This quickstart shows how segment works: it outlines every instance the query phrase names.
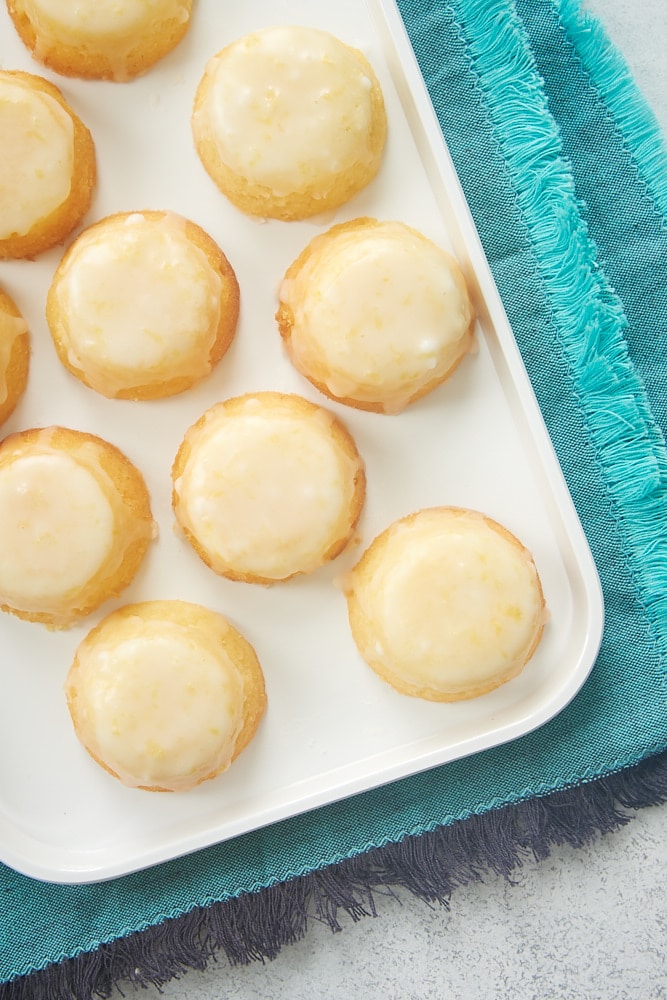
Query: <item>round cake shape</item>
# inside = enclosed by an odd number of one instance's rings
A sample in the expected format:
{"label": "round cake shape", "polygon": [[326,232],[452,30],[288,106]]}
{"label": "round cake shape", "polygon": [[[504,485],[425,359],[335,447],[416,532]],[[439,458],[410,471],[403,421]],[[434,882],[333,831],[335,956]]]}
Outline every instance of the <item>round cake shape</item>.
{"label": "round cake shape", "polygon": [[31,258],[63,242],[81,221],[89,209],[96,180],[95,148],[91,134],[56,87],[41,77],[18,71],[0,71],[0,244],[0,259]]}
{"label": "round cake shape", "polygon": [[178,525],[202,560],[215,572],[231,579],[254,583],[275,583],[302,573],[309,573],[339,555],[352,536],[365,499],[365,468],[350,433],[334,415],[299,396],[262,391],[234,398],[213,406],[187,432],[172,467],[173,505]]}
{"label": "round cake shape", "polygon": [[450,376],[473,344],[474,311],[463,274],[455,258],[421,234],[404,223],[362,218],[339,224],[313,239],[288,269],[279,291],[279,305],[276,318],[288,354],[295,367],[319,390],[336,401],[365,410],[394,414],[433,390]]}
{"label": "round cake shape", "polygon": [[386,137],[386,116],[380,84],[366,57],[329,33],[308,27],[278,26],[251,33],[231,43],[210,60],[197,91],[192,118],[195,147],[206,170],[226,197],[246,214],[285,220],[303,219],[339,207],[366,186],[379,171]]}
{"label": "round cake shape", "polygon": [[127,81],[146,71],[176,47],[188,30],[192,8],[192,0],[103,0],[13,0],[7,0],[7,8],[19,35],[36,60],[62,75],[91,79]]}
{"label": "round cake shape", "polygon": [[79,646],[65,683],[66,698],[76,736],[95,761],[125,785],[150,791],[184,792],[224,772],[253,738],[266,709],[267,700],[263,672],[251,644],[220,614],[196,604],[171,600],[130,604],[112,613],[88,633]]}
{"label": "round cake shape", "polygon": [[4,423],[14,411],[26,387],[30,361],[30,339],[27,325],[12,298],[0,288],[0,426]]}
{"label": "round cake shape", "polygon": [[354,568],[343,581],[353,638],[365,662],[400,693],[435,701],[454,701],[483,695],[518,675],[539,645],[547,615],[540,579],[531,554],[514,535],[496,521],[476,511],[450,507],[427,508],[394,522],[373,541]]}
{"label": "round cake shape", "polygon": [[58,628],[67,628],[125,589],[135,577],[157,528],[151,514],[150,498],[142,474],[118,448],[97,436],[63,427],[32,428],[6,437],[0,444],[0,608],[20,618]]}
{"label": "round cake shape", "polygon": [[235,335],[239,313],[239,287],[235,272],[221,249],[200,226],[174,213],[159,211],[116,213],[85,229],[69,248],[56,270],[47,298],[47,319],[56,350],[63,365],[83,383],[106,397],[144,400],[180,394],[207,377],[225,354]]}

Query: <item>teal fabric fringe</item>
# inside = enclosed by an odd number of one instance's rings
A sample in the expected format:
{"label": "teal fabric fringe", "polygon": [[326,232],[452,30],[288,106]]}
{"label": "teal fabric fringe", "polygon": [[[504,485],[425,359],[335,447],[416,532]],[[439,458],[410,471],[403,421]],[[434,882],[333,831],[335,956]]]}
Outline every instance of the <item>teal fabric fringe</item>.
{"label": "teal fabric fringe", "polygon": [[603,102],[609,110],[609,117],[617,123],[636,165],[638,183],[645,186],[662,217],[662,225],[667,227],[667,171],[665,167],[667,148],[664,137],[657,124],[652,111],[643,99],[638,99],[635,83],[626,63],[609,41],[599,22],[582,8],[579,0],[560,0],[560,18],[585,72],[600,95]]}
{"label": "teal fabric fringe", "polygon": [[[193,969],[201,970],[223,955],[232,966],[274,959],[282,949],[304,938],[310,921],[325,922],[334,933],[342,930],[341,917],[345,914],[355,922],[367,916],[382,916],[382,896],[404,890],[429,904],[450,907],[455,888],[483,880],[491,872],[512,882],[512,873],[529,857],[544,861],[554,845],[568,844],[580,848],[628,823],[636,810],[667,801],[667,755],[645,761],[635,769],[596,781],[585,789],[572,789],[496,811],[362,854],[341,864],[207,907],[102,946],[97,950],[49,967],[42,971],[0,986],[0,1000],[91,1000],[110,997],[116,985],[123,990],[152,986],[157,988]],[[220,969],[220,996],[224,995],[224,969]]]}
{"label": "teal fabric fringe", "polygon": [[[472,68],[483,83],[484,95],[511,178],[554,313],[554,325],[564,340],[563,348],[571,366],[576,397],[596,453],[600,474],[606,483],[636,585],[667,664],[667,563],[664,545],[656,545],[667,523],[667,457],[665,442],[648,406],[643,386],[630,359],[624,334],[627,323],[622,303],[609,284],[588,231],[570,167],[564,158],[560,134],[551,114],[520,17],[501,0],[478,0],[463,3],[460,19],[468,37]],[[620,56],[613,54],[599,26],[594,33],[590,17],[581,25],[578,5],[566,0],[560,12],[568,15],[567,27],[585,40],[587,56],[600,55],[600,74],[622,115],[626,141],[644,167],[651,168],[651,185],[666,196],[665,144],[630,82],[627,72],[611,81],[610,76],[622,66]],[[656,169],[661,155],[663,172]],[[515,73],[520,60],[521,74]]]}

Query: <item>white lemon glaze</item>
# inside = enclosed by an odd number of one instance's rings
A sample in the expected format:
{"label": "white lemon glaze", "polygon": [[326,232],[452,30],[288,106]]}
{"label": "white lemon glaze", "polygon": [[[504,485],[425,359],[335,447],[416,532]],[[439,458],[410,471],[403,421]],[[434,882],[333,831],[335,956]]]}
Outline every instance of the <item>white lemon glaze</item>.
{"label": "white lemon glaze", "polygon": [[283,280],[279,295],[292,314],[289,349],[297,369],[325,385],[332,396],[382,404],[386,412],[399,412],[423,386],[446,375],[472,345],[472,307],[459,266],[451,256],[418,233],[399,223],[390,222],[341,230],[331,242],[322,242],[293,277]]}
{"label": "white lemon glaze", "polygon": [[521,665],[538,638],[545,619],[544,603],[536,568],[528,552],[474,512],[443,513],[427,510],[409,520],[397,523],[385,534],[383,544],[344,579],[343,589],[356,600],[375,642],[367,652],[389,677],[393,675],[414,685],[443,692],[461,692],[479,687]]}
{"label": "white lemon glaze", "polygon": [[169,213],[155,220],[138,213],[111,219],[83,233],[72,246],[54,288],[58,309],[58,333],[71,365],[85,372],[88,383],[106,396],[159,379],[186,375],[199,380],[211,371],[210,352],[216,338],[221,313],[221,279],[210,264],[204,252],[187,238],[184,219]]}
{"label": "white lemon glaze", "polygon": [[123,36],[132,36],[135,32],[150,29],[156,21],[161,22],[174,18],[185,21],[189,20],[189,5],[181,0],[79,0],[75,3],[70,0],[22,0],[22,7],[33,25],[39,26],[40,33],[55,41],[67,41],[74,43],[84,40]]}
{"label": "white lemon glaze", "polygon": [[107,579],[116,573],[127,553],[157,535],[157,522],[136,517],[102,464],[99,446],[86,438],[65,450],[52,443],[58,428],[43,428],[29,445],[22,445],[19,434],[16,447],[11,446],[12,438],[6,439],[4,453],[0,457],[0,602],[20,612],[49,614],[57,627],[70,624],[77,616],[77,604],[94,578]]}
{"label": "white lemon glaze", "polygon": [[223,573],[227,569],[268,579],[282,579],[297,572],[309,572],[321,565],[330,546],[347,534],[359,460],[346,454],[332,435],[331,417],[318,407],[309,415],[288,412],[250,397],[240,413],[227,414],[224,408],[214,408],[205,424],[192,435],[190,458],[174,488],[178,499],[177,514],[182,525],[193,534],[212,559],[213,568]]}
{"label": "white lemon glaze", "polygon": [[113,78],[120,81],[127,79],[129,57],[138,46],[158,35],[164,25],[173,21],[188,23],[192,3],[185,0],[77,0],[76,4],[69,0],[21,0],[21,5],[36,34],[35,55],[40,61],[62,46],[74,47],[104,59],[111,67]]}
{"label": "white lemon glaze", "polygon": [[76,704],[81,734],[90,751],[101,760],[127,785],[165,788],[177,791],[188,787],[197,779],[229,767],[242,724],[244,680],[222,646],[213,647],[202,640],[200,631],[165,621],[147,621],[134,615],[117,624],[113,632],[104,630],[94,643],[84,642],[77,653],[78,665],[67,685],[76,687]]}
{"label": "white lemon glaze", "polygon": [[276,27],[250,34],[231,44],[208,63],[207,72],[211,78],[210,97],[194,115],[195,132],[212,137],[223,163],[235,173],[282,196],[308,187],[360,164],[370,163],[374,157],[369,141],[372,119],[371,80],[349,48],[328,33],[304,27]]}
{"label": "white lemon glaze", "polygon": [[70,193],[74,156],[74,127],[71,117],[53,97],[32,87],[25,80],[0,72],[0,223],[0,239],[27,234],[38,221],[48,216],[66,201]]}
{"label": "white lemon glaze", "polygon": [[7,372],[16,339],[27,332],[27,325],[22,318],[9,315],[0,309],[0,406],[7,400],[8,395]]}
{"label": "white lemon glaze", "polygon": [[96,573],[111,551],[114,534],[114,515],[111,503],[93,474],[67,454],[52,452],[26,455],[0,467],[0,598],[15,609],[28,612],[48,610],[57,611],[66,606]]}

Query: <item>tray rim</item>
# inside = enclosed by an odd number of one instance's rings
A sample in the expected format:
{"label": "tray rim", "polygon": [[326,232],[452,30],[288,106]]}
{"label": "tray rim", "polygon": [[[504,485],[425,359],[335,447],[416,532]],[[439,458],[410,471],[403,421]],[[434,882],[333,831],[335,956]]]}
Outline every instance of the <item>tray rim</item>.
{"label": "tray rim", "polygon": [[[527,374],[455,169],[395,0],[365,0],[365,5],[377,29],[383,21],[394,45],[423,129],[439,176],[447,179],[448,198],[456,202],[456,222],[493,330],[502,332],[501,353],[519,381],[512,382],[531,418],[530,438],[535,442],[568,537],[577,556],[577,568],[588,604],[587,628],[577,667],[562,688],[558,701],[544,706],[527,729],[519,722],[505,726],[500,737],[487,744],[485,735],[464,741],[462,746],[442,759],[437,752],[424,754],[418,767],[406,761],[385,771],[382,781],[370,781],[366,778],[348,779],[332,797],[330,787],[318,793],[312,792],[299,800],[298,808],[272,807],[259,814],[259,821],[211,838],[211,830],[191,835],[175,853],[133,859],[131,866],[108,865],[103,870],[93,862],[88,866],[81,864],[82,853],[92,859],[96,852],[74,852],[80,863],[67,864],[68,852],[46,847],[34,838],[21,833],[23,844],[33,843],[36,850],[29,861],[3,842],[1,849],[5,863],[26,875],[48,882],[71,884],[103,881],[155,865],[326,805],[334,801],[351,797],[433,767],[478,753],[516,739],[540,727],[563,710],[581,688],[592,669],[601,642],[604,622],[603,597],[599,578],[587,540],[577,515]],[[61,858],[57,868],[47,858],[50,852]],[[4,816],[0,818],[0,832],[6,826]]]}

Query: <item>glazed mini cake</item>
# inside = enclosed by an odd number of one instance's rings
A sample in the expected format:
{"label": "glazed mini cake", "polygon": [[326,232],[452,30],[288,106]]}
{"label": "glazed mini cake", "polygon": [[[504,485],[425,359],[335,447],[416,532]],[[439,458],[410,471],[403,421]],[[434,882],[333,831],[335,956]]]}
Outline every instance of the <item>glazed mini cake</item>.
{"label": "glazed mini cake", "polygon": [[149,494],[141,474],[120,450],[94,435],[61,427],[29,429],[9,436],[0,443],[0,609],[22,618],[56,628],[67,628],[128,587],[137,572],[156,529],[151,513]]}
{"label": "glazed mini cake", "polygon": [[215,405],[187,432],[173,465],[173,505],[178,525],[202,560],[215,572],[231,579],[254,583],[282,582],[300,573],[310,573],[339,554],[351,538],[365,499],[365,476],[362,460],[348,431],[332,414],[298,396],[266,392],[237,397]]}
{"label": "glazed mini cake", "polygon": [[56,271],[47,298],[47,319],[58,356],[65,367],[83,383],[106,397],[143,400],[169,396],[185,391],[209,375],[231,345],[239,316],[239,286],[233,269],[221,249],[199,226],[173,213],[146,211],[112,215],[83,231],[67,251]]}
{"label": "glazed mini cake", "polygon": [[210,60],[196,94],[192,122],[195,145],[203,165],[221,191],[238,208],[249,215],[287,220],[302,219],[337,208],[366,186],[379,171],[386,135],[386,116],[381,88],[371,66],[362,54],[326,32],[304,27],[272,27],[240,38]]}
{"label": "glazed mini cake", "polygon": [[16,305],[9,295],[0,288],[0,426],[4,423],[14,411],[26,387],[30,360],[30,344],[28,328]]}
{"label": "glazed mini cake", "polygon": [[474,312],[461,269],[454,258],[415,230],[399,222],[384,222],[363,218],[340,224],[315,237],[288,269],[279,291],[278,325],[291,362],[317,389],[336,401],[365,410],[396,414],[446,380],[473,345]]}
{"label": "glazed mini cake", "polygon": [[362,657],[374,671],[400,693],[435,701],[453,701],[477,697],[490,691],[519,674],[539,644],[546,618],[542,587],[532,556],[516,537],[498,523],[475,511],[443,507],[425,509],[393,523],[373,541],[353,570],[343,581],[352,633]]}
{"label": "glazed mini cake", "polygon": [[87,635],[78,648],[64,688],[76,736],[96,762],[125,785],[151,791],[185,791],[225,771],[255,735],[267,705],[263,672],[252,647],[221,615],[198,605],[177,601],[154,601],[125,606],[109,615]]}
{"label": "glazed mini cake", "polygon": [[0,259],[31,258],[64,241],[81,221],[89,209],[96,180],[95,148],[90,132],[70,107],[58,89],[43,78],[22,72],[0,70],[0,232]]}
{"label": "glazed mini cake", "polygon": [[175,48],[189,28],[192,0],[93,0],[7,0],[7,8],[21,38],[37,61],[62,75],[93,79],[127,81],[144,72]]}

